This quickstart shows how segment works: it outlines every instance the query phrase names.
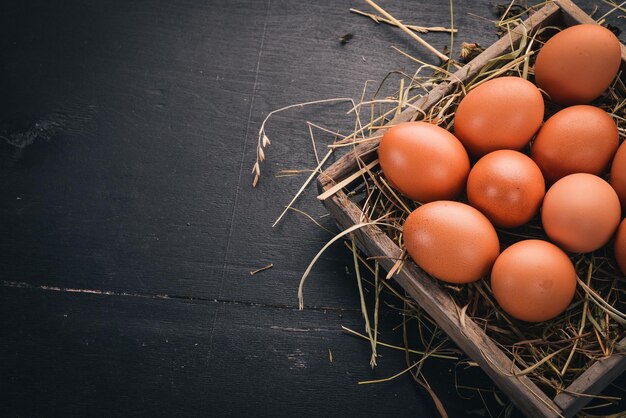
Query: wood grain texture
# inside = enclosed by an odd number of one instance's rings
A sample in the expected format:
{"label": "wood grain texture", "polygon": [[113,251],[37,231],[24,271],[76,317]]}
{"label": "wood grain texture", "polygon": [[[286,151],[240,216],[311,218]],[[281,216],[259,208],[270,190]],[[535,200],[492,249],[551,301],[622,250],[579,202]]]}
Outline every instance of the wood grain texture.
{"label": "wood grain texture", "polygon": [[[292,0],[175,0],[171,1],[71,0],[60,2],[11,0],[4,3],[0,17],[0,136],[26,141],[21,150],[0,139],[0,415],[10,417],[35,416],[254,416],[259,414],[313,416],[435,416],[429,400],[406,375],[383,385],[359,386],[356,381],[390,376],[405,368],[403,353],[382,349],[378,369],[370,371],[368,344],[339,332],[341,324],[360,331],[361,321],[351,255],[337,244],[320,259],[305,289],[306,311],[295,311],[297,283],[307,263],[328,239],[328,234],[294,212],[273,230],[270,225],[301,184],[302,177],[272,178],[281,169],[313,169],[314,161],[304,119],[346,132],[353,123],[342,114],[348,105],[295,109],[277,116],[267,126],[272,142],[259,187],[252,190],[249,169],[254,161],[255,135],[267,112],[292,103],[339,96],[359,97],[365,80],[381,80],[390,70],[415,71],[414,63],[390,49],[392,44],[423,60],[435,63],[430,56],[397,30],[348,13],[350,6],[366,9],[365,4],[347,0],[296,1]],[[451,363],[428,361],[423,372],[452,416],[486,412],[477,393],[461,392],[470,399],[459,402]],[[471,16],[470,12],[493,19],[489,1],[455,2],[456,51],[461,40],[488,45],[497,40],[491,22]],[[411,2],[382,0],[378,3],[403,21],[436,26],[449,24],[448,9],[438,0]],[[458,382],[480,387],[492,412],[499,406],[490,394],[491,383],[477,368],[459,371]],[[297,205],[331,229],[334,225],[311,187]],[[401,345],[397,307],[384,309],[381,339]],[[423,37],[440,50],[451,42],[446,34],[427,34]],[[252,277],[248,273],[271,262],[275,267]],[[338,41],[347,32],[355,35],[345,46]],[[320,153],[331,137],[318,136]],[[336,360],[329,366],[329,347]]]}
{"label": "wood grain texture", "polygon": [[[576,394],[583,394],[594,395],[598,394],[602,391],[616,379],[622,375],[626,369],[626,356],[619,354],[615,354],[611,356],[596,362],[587,370],[574,382],[567,388],[567,392],[562,392],[555,397],[554,401],[562,410],[567,418],[575,416],[583,407],[589,403],[589,398],[584,396],[579,396]],[[623,339],[620,344],[626,343],[626,339]]]}
{"label": "wood grain texture", "polygon": [[[340,324],[361,331],[361,320],[359,311],[311,309],[301,313],[298,309],[207,301],[178,300],[131,296],[111,296],[81,293],[53,292],[37,289],[5,289],[0,295],[0,314],[14,320],[4,324],[0,344],[0,388],[1,392],[0,413],[3,417],[18,416],[291,416],[299,415],[346,416],[352,411],[365,411],[364,403],[368,404],[373,416],[382,416],[389,400],[403,405],[404,414],[416,416],[430,416],[429,407],[411,385],[398,381],[384,388],[374,385],[358,387],[355,381],[385,377],[404,367],[403,356],[394,356],[394,351],[382,349],[381,355],[390,357],[383,368],[372,372],[368,362],[368,345],[343,333]],[[388,312],[380,319],[390,328],[396,314]],[[214,313],[220,314],[221,322],[212,324]],[[354,367],[353,358],[359,358],[360,367]],[[384,338],[399,344],[385,332]],[[358,390],[361,396],[346,396]],[[333,354],[333,363],[329,359],[329,349]]]}
{"label": "wood grain texture", "polygon": [[[433,416],[429,401],[407,377],[384,385],[357,386],[358,381],[392,376],[405,367],[403,353],[382,349],[377,370],[369,369],[369,344],[341,333],[340,324],[362,331],[351,256],[341,245],[331,249],[319,263],[306,289],[307,311],[295,311],[297,283],[303,269],[326,240],[328,234],[295,213],[273,230],[269,227],[302,179],[272,179],[278,169],[311,168],[314,160],[303,119],[343,129],[352,124],[338,115],[339,107],[296,110],[274,118],[267,127],[273,141],[259,188],[253,191],[248,173],[253,160],[255,133],[267,112],[291,103],[340,95],[357,97],[366,79],[381,79],[391,69],[413,70],[413,64],[388,48],[392,43],[424,59],[429,59],[395,31],[349,13],[352,1],[160,1],[71,0],[63,3],[7,1],[0,16],[1,75],[0,135],[37,134],[31,144],[20,150],[0,140],[0,334],[0,415],[4,416],[277,416],[344,415],[387,416],[391,408],[400,415]],[[427,24],[446,24],[437,1],[390,6],[390,10]],[[424,372],[443,399],[457,399],[450,364],[430,361]],[[488,22],[474,22],[464,11],[457,21],[487,44],[493,39]],[[325,213],[311,189],[300,207],[317,217]],[[449,411],[456,415],[482,406],[479,397],[465,404],[450,402]],[[381,319],[381,327],[391,331],[402,320],[390,309]],[[439,49],[449,42],[447,35],[428,36]],[[275,267],[251,278],[249,272],[273,261]],[[398,331],[380,337],[394,344],[402,344]],[[356,36],[343,47],[338,38],[350,31]],[[333,351],[333,366],[328,361],[328,348]],[[331,219],[320,219],[329,228]]]}

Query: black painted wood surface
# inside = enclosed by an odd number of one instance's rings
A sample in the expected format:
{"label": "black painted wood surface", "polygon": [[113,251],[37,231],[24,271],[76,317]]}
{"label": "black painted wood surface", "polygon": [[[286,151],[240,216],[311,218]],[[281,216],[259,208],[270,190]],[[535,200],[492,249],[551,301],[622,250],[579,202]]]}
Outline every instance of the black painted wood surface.
{"label": "black painted wood surface", "polygon": [[[346,130],[345,104],[291,110],[271,119],[266,128],[272,140],[258,188],[252,189],[250,175],[260,123],[269,111],[289,104],[334,97],[359,97],[365,80],[380,80],[391,70],[415,71],[414,63],[390,49],[391,44],[432,63],[436,61],[398,30],[349,13],[350,6],[369,11],[365,2],[272,0],[156,1],[76,0],[64,2],[4,2],[0,19],[0,269],[0,416],[259,416],[386,416],[431,416],[436,414],[427,396],[406,375],[385,384],[357,385],[357,381],[390,376],[406,367],[403,353],[383,348],[377,369],[369,367],[369,344],[342,333],[340,325],[363,330],[351,255],[342,245],[333,246],[318,262],[305,288],[306,310],[297,312],[296,290],[302,271],[330,236],[299,214],[291,213],[275,229],[270,226],[302,182],[305,176],[273,178],[280,169],[311,169],[316,165],[304,120]],[[455,2],[456,49],[461,40],[487,45],[497,39],[491,23],[468,12],[494,19],[488,1]],[[453,364],[435,360],[426,364],[425,375],[453,417],[485,409],[479,398],[461,401],[455,390]],[[419,25],[450,25],[448,2],[432,0],[414,2],[380,1],[394,16]],[[401,345],[398,311],[388,308],[381,313],[381,339]],[[325,213],[313,186],[296,206],[317,218]],[[440,50],[451,42],[447,34],[427,34],[423,37]],[[275,267],[252,277],[248,273],[271,262]],[[483,377],[470,382],[490,390],[490,382]],[[345,46],[338,39],[349,32],[355,35]],[[333,227],[329,218],[320,218],[325,227]],[[492,409],[498,404],[486,394]],[[580,2],[589,11],[592,2]]]}

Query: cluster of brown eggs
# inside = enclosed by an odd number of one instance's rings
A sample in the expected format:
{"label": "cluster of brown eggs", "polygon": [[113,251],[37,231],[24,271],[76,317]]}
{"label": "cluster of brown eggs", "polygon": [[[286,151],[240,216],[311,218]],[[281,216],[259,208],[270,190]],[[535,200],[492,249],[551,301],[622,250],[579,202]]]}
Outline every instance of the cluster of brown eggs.
{"label": "cluster of brown eggs", "polygon": [[[539,52],[534,68],[536,85],[520,77],[501,77],[484,82],[473,89],[462,99],[455,114],[454,135],[441,127],[425,122],[408,122],[391,127],[383,136],[378,151],[381,168],[388,181],[404,195],[422,204],[407,217],[403,231],[404,244],[410,256],[421,268],[434,277],[450,283],[469,283],[490,274],[492,291],[498,304],[514,318],[537,323],[553,318],[568,308],[575,293],[577,280],[574,265],[566,252],[587,253],[605,246],[615,236],[615,255],[620,268],[626,273],[626,221],[621,221],[622,207],[626,208],[626,142],[620,148],[618,128],[612,116],[605,111],[589,104],[608,88],[618,73],[621,61],[621,44],[609,30],[597,25],[579,25],[561,31],[550,39]],[[534,239],[520,240],[500,253],[500,244],[495,228],[514,228],[528,224],[539,212],[545,233],[551,242]],[[544,122],[544,100],[540,88],[552,102],[565,107]],[[467,194],[468,205],[455,200],[464,190]],[[600,177],[610,166],[610,184]],[[530,153],[522,152],[532,142]],[[477,162],[471,166],[470,157]]]}

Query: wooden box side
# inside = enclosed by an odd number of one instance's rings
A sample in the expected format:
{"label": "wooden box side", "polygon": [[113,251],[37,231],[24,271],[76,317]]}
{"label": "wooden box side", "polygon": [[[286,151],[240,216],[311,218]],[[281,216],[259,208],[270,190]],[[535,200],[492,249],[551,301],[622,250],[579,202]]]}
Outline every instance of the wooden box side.
{"label": "wooden box side", "polygon": [[[408,263],[394,278],[435,320],[448,335],[474,360],[478,363],[492,379],[515,403],[522,411],[531,416],[572,416],[592,399],[584,394],[597,394],[626,369],[626,357],[616,354],[593,365],[564,391],[551,400],[526,376],[513,376],[519,371],[512,362],[471,318],[464,318],[463,325],[459,315],[460,309],[452,299],[436,282],[413,263]],[[476,58],[454,74],[448,81],[441,84],[415,104],[418,108],[427,111],[454,88],[456,83],[471,79],[491,59],[511,50],[511,45],[518,45],[524,31],[533,32],[556,21],[568,26],[583,23],[596,23],[590,17],[569,0],[558,0],[543,7],[517,28],[512,31],[510,36],[500,39]],[[373,140],[357,146],[326,170],[318,179],[320,190],[324,192],[360,169],[360,160],[367,163],[374,160],[378,141]],[[389,258],[380,260],[384,268],[389,269],[393,266],[393,260],[400,256],[402,250],[377,226],[366,226],[352,233],[359,246],[366,254],[384,255]],[[339,191],[323,201],[342,228],[348,228],[362,221],[362,213],[343,191]],[[389,125],[417,119],[420,113],[408,108],[391,121]],[[622,69],[626,69],[626,47],[622,46]],[[385,130],[378,130],[375,135],[380,136]]]}
{"label": "wooden box side", "polygon": [[[526,376],[516,377],[507,374],[520,372],[512,362],[471,318],[466,318],[462,326],[458,307],[449,295],[439,285],[436,280],[427,275],[413,263],[406,263],[403,269],[393,277],[438,324],[457,345],[483,368],[494,382],[524,411],[531,416],[551,417],[559,415],[560,409]],[[393,266],[394,260],[400,257],[402,250],[377,226],[366,226],[354,232],[353,237],[357,241],[359,248],[367,254],[386,256],[379,260],[382,267],[388,270]],[[359,223],[362,215],[361,211],[347,196],[344,192],[340,191],[325,201],[326,207],[341,227],[345,229]],[[321,189],[326,190],[331,186],[330,182],[321,183]]]}

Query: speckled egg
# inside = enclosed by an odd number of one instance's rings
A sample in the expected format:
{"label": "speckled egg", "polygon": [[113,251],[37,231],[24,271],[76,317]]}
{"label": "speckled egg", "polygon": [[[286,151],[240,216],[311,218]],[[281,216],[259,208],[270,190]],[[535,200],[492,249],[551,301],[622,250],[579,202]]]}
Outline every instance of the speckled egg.
{"label": "speckled egg", "polygon": [[507,150],[499,150],[488,154],[481,158],[470,171],[467,184],[467,192],[469,203],[474,207],[478,209],[496,226],[507,228],[517,227],[526,223],[535,216],[542,202],[545,192],[545,185],[543,176],[538,166],[527,156],[517,151]]}
{"label": "speckled egg", "polygon": [[464,188],[470,167],[469,159],[467,153],[457,138],[445,129],[426,122],[407,122],[396,125],[385,132],[381,140],[378,151],[380,164],[384,174],[391,184],[403,194],[413,200],[424,203],[436,200],[455,198]]}
{"label": "speckled egg", "polygon": [[531,149],[531,156],[540,168],[548,182],[552,183],[567,175],[577,173],[587,173],[599,175],[607,168],[619,146],[619,138],[617,126],[609,114],[603,110],[593,106],[579,105],[566,108],[558,112],[548,119],[537,134]]}
{"label": "speckled egg", "polygon": [[541,216],[544,229],[549,238],[563,249],[578,253],[584,253],[593,251],[603,246],[609,241],[616,229],[621,219],[621,209],[618,197],[614,190],[606,181],[594,175],[583,173],[577,173],[565,177],[557,181],[547,192],[544,199]]}
{"label": "speckled egg", "polygon": [[483,214],[469,205],[452,201],[439,201],[426,204],[418,208],[411,213],[404,224],[403,237],[406,248],[413,261],[429,274],[442,281],[453,283],[466,283],[478,280],[488,274],[499,253],[499,242],[497,234],[493,226]]}
{"label": "speckled egg", "polygon": [[574,296],[577,282],[575,269],[569,257],[560,249],[551,243],[540,240],[525,240],[514,244],[503,251],[495,262],[491,275],[491,289],[496,300],[505,312],[518,319],[529,322],[541,322],[554,318],[563,312],[570,304]]}
{"label": "speckled egg", "polygon": [[541,125],[544,113],[544,104],[541,92],[530,82],[520,77],[500,77],[488,81],[472,90],[461,101],[455,114],[454,127],[455,134],[472,156],[479,157],[496,150],[503,149],[520,150],[529,142]]}
{"label": "speckled egg", "polygon": [[540,50],[534,68],[536,85],[546,92],[553,102],[563,105],[585,104],[589,103],[602,94],[606,90],[617,75],[621,62],[621,51],[620,42],[611,31],[597,24],[582,24],[567,28],[550,38]]}

